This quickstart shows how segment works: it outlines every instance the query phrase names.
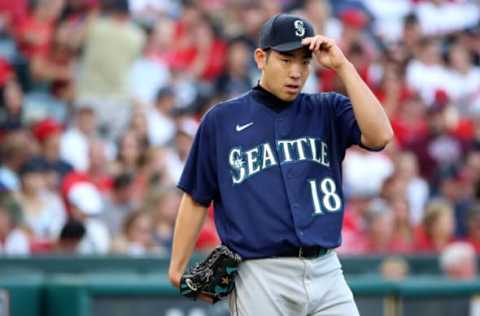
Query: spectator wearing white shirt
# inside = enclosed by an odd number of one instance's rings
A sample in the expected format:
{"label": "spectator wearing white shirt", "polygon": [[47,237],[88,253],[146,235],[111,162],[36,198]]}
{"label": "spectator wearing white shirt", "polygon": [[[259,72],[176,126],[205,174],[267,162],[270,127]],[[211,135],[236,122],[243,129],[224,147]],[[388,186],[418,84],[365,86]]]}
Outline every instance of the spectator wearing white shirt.
{"label": "spectator wearing white shirt", "polygon": [[[361,196],[375,196],[379,194],[383,181],[394,172],[394,164],[389,157],[383,153],[377,152],[368,152],[362,149],[352,148],[346,155],[343,165],[344,175],[344,180],[345,192],[350,196],[360,197]],[[368,182],[364,180],[368,178]]]}
{"label": "spectator wearing white shirt", "polygon": [[24,223],[31,233],[31,237],[32,249],[40,251],[48,250],[57,238],[66,220],[66,214],[64,205],[59,195],[55,192],[48,190],[47,186],[46,177],[48,169],[47,163],[42,158],[32,158],[21,166],[19,173],[21,180],[21,190],[18,194],[18,200],[22,209],[23,215],[22,215]]}
{"label": "spectator wearing white shirt", "polygon": [[432,105],[435,98],[435,94],[439,91],[449,91],[449,85],[452,81],[446,68],[441,60],[440,47],[438,42],[432,39],[423,39],[420,44],[415,59],[411,60],[407,66],[406,71],[406,81],[408,86],[413,90],[419,92],[422,98],[427,105]]}
{"label": "spectator wearing white shirt", "polygon": [[477,268],[475,250],[472,245],[466,242],[459,242],[450,243],[443,251],[440,256],[440,265],[441,269],[448,278],[456,280],[470,280],[475,279],[477,272]]}
{"label": "spectator wearing white shirt", "polygon": [[405,189],[406,193],[404,197],[408,201],[409,209],[410,222],[415,225],[419,224],[423,216],[424,209],[429,196],[429,187],[427,181],[419,176],[418,161],[415,155],[411,152],[405,151],[396,156],[395,162],[396,172],[396,176],[405,182],[406,187]]}
{"label": "spectator wearing white shirt", "polygon": [[402,34],[403,19],[409,14],[413,6],[411,1],[401,0],[391,0],[387,1],[383,0],[362,0],[368,10],[374,15],[373,29],[376,34],[385,41],[398,41]]}
{"label": "spectator wearing white shirt", "polygon": [[450,84],[449,94],[458,108],[459,106],[463,113],[469,114],[475,104],[480,104],[480,68],[473,65],[472,57],[468,49],[462,45],[456,43],[450,46],[448,54]]}
{"label": "spectator wearing white shirt", "polygon": [[86,171],[89,166],[89,142],[96,134],[96,122],[95,113],[92,107],[87,104],[83,104],[78,106],[75,113],[73,125],[68,128],[66,132],[62,136],[60,142],[60,154],[61,158],[70,163],[76,171]]}
{"label": "spectator wearing white shirt", "polygon": [[171,150],[167,151],[166,157],[166,163],[167,167],[166,169],[167,173],[172,180],[176,183],[179,181],[180,177],[186,161],[196,133],[198,127],[198,123],[192,119],[187,119],[185,118],[180,120],[175,137],[175,146]]}
{"label": "spectator wearing white shirt", "polygon": [[428,1],[421,1],[416,6],[415,11],[418,16],[422,30],[424,35],[433,36],[443,35],[475,26],[479,21],[480,15],[477,4],[472,1],[459,1],[437,0],[432,0]]}
{"label": "spectator wearing white shirt", "polygon": [[153,108],[151,108],[147,114],[147,126],[149,141],[150,144],[154,146],[163,146],[172,141],[176,131],[175,122],[172,116],[172,111],[175,106],[175,95],[173,89],[166,87],[159,90],[157,94],[155,104]]}
{"label": "spectator wearing white shirt", "polygon": [[141,23],[149,25],[154,23],[158,17],[162,15],[177,16],[181,13],[181,1],[177,0],[128,0],[129,10],[133,16],[135,20],[140,21]]}

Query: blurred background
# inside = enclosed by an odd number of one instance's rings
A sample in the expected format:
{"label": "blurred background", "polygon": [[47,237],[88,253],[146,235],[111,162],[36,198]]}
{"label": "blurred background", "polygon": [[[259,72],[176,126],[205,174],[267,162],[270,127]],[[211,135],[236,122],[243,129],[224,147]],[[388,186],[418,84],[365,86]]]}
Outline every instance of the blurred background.
{"label": "blurred background", "polygon": [[[342,245],[338,250],[362,315],[480,315],[478,267],[480,239],[480,0],[73,0],[0,0],[0,289],[0,315],[138,315],[226,315],[225,303],[212,307],[182,300],[168,284],[165,274],[171,247],[173,227],[181,193],[175,188],[201,117],[215,103],[241,94],[256,84],[260,75],[252,59],[260,26],[271,16],[284,11],[303,16],[313,23],[317,32],[334,38],[385,107],[395,131],[395,140],[383,152],[375,153],[352,147],[344,160],[344,190],[347,198]],[[336,91],[346,93],[334,72],[313,65],[303,92]],[[196,247],[199,258],[219,243],[211,211]]]}

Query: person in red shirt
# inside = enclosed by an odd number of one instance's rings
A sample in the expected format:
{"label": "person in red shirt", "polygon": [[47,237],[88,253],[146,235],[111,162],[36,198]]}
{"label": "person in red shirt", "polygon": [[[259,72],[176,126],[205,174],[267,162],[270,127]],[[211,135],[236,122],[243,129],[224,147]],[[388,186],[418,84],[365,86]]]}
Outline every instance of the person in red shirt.
{"label": "person in red shirt", "polygon": [[466,241],[470,243],[474,248],[477,255],[480,255],[480,205],[476,205],[469,210],[467,218],[467,232]]}
{"label": "person in red shirt", "polygon": [[59,16],[64,6],[64,0],[42,0],[37,2],[30,14],[26,17],[16,26],[15,31],[16,37],[20,50],[25,57],[29,59],[37,54],[47,51],[52,40],[54,31],[54,23]]}
{"label": "person in red shirt", "polygon": [[11,28],[20,23],[21,23],[27,14],[28,4],[29,1],[25,0],[0,0],[0,20],[2,20],[4,26],[7,31],[11,31]]}
{"label": "person in red shirt", "polygon": [[439,200],[434,200],[429,203],[426,208],[422,223],[417,229],[415,233],[415,251],[425,253],[438,253],[444,249],[448,244],[454,240],[454,234],[455,224],[453,214],[453,208],[447,200]]}
{"label": "person in red shirt", "polygon": [[225,65],[227,49],[226,43],[217,35],[211,22],[205,17],[201,17],[191,26],[187,34],[184,32],[179,32],[182,46],[178,46],[174,54],[173,64],[171,65],[173,69],[187,71],[193,77],[201,80],[212,81],[220,75]]}
{"label": "person in red shirt", "polygon": [[67,101],[72,101],[74,97],[73,85],[75,60],[75,56],[77,48],[72,44],[71,37],[71,28],[68,23],[60,23],[55,31],[55,35],[49,48],[34,55],[30,65],[30,69],[32,76],[35,81],[49,83],[52,94],[60,99]]}

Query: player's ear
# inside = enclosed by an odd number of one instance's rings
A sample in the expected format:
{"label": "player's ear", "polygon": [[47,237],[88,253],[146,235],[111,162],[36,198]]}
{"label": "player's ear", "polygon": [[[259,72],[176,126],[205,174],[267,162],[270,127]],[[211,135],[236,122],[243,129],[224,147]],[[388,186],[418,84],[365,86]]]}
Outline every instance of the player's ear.
{"label": "player's ear", "polygon": [[259,48],[257,48],[254,53],[255,60],[258,69],[263,70],[268,61],[268,55],[266,51]]}

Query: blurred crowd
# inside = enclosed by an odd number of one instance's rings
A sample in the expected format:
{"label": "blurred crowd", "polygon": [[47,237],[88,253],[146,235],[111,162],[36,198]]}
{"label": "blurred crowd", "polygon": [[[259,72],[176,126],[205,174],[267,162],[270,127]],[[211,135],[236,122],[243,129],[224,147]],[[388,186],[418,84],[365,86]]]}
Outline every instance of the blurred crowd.
{"label": "blurred crowd", "polygon": [[[385,107],[395,131],[395,141],[382,152],[368,152],[358,148],[351,148],[344,161],[345,221],[341,254],[356,255],[378,254],[395,255],[424,253],[441,254],[446,268],[462,251],[445,252],[452,243],[479,255],[480,249],[480,1],[468,0],[257,0],[0,0],[0,254],[25,255],[43,253],[116,254],[169,256],[174,222],[182,193],[175,188],[201,117],[215,103],[244,93],[258,82],[259,74],[253,60],[259,28],[272,15],[286,11],[312,20],[317,32],[334,38]],[[345,89],[333,72],[313,64],[303,92],[337,91],[345,94]],[[219,243],[211,210],[196,247],[197,251],[208,251]]]}

